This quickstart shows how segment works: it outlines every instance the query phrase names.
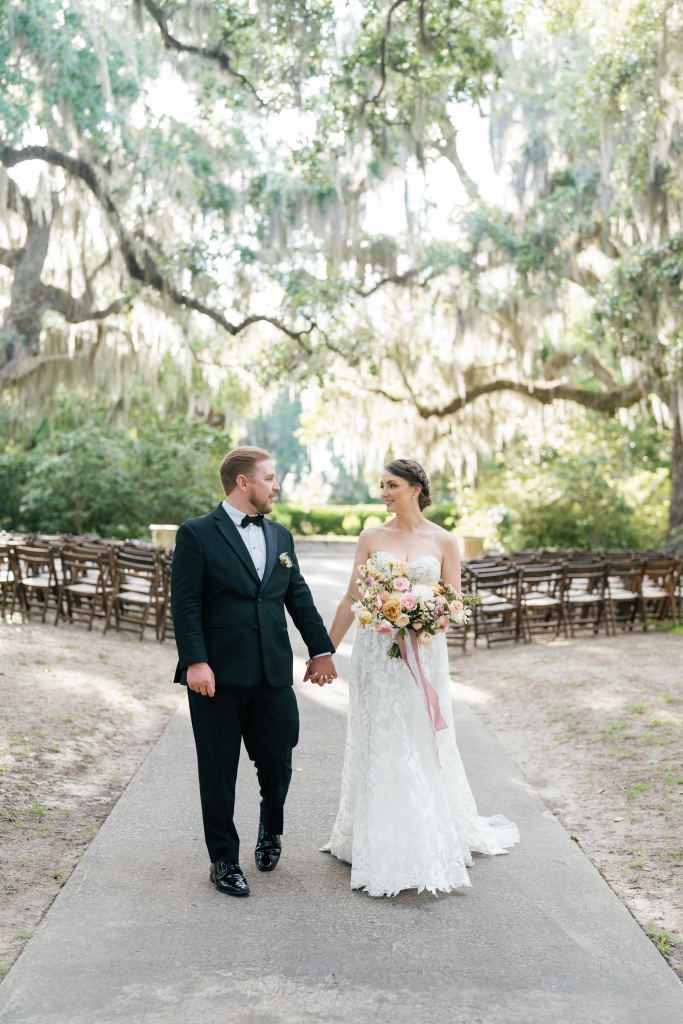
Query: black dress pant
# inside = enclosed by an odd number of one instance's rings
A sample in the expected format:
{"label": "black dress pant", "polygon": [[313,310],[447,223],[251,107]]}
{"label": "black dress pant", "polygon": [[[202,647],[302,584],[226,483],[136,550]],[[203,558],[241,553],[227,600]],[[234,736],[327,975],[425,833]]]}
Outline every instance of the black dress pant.
{"label": "black dress pant", "polygon": [[241,688],[217,688],[214,697],[204,696],[188,688],[189,707],[197,752],[200,793],[205,839],[212,864],[222,857],[234,862],[239,859],[239,839],[233,820],[236,782],[242,737],[249,757],[255,764],[261,793],[260,820],[266,831],[276,834],[283,833],[283,810],[292,774],[291,754],[298,741],[299,717],[295,694],[291,687],[275,688],[262,681],[256,686]]}

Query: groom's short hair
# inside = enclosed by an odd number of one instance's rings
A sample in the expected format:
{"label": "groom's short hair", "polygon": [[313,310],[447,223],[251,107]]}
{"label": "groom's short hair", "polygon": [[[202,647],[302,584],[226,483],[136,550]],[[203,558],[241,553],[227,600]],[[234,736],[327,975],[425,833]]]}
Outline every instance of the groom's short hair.
{"label": "groom's short hair", "polygon": [[269,452],[261,448],[250,446],[242,446],[234,449],[224,456],[220,466],[220,478],[226,497],[235,489],[237,477],[245,474],[250,480],[254,468],[258,463],[272,458]]}

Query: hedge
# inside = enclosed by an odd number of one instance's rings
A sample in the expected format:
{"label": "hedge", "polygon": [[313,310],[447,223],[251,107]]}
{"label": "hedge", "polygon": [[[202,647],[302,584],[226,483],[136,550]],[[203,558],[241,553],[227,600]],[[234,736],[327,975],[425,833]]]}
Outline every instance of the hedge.
{"label": "hedge", "polygon": [[[305,511],[301,506],[281,503],[275,505],[270,517],[283,525],[297,535],[338,535],[357,536],[364,528],[379,525],[390,518],[383,505],[376,504],[356,505],[337,505],[317,506]],[[438,503],[427,508],[426,517],[448,529],[452,528],[458,517],[456,507],[451,503]]]}

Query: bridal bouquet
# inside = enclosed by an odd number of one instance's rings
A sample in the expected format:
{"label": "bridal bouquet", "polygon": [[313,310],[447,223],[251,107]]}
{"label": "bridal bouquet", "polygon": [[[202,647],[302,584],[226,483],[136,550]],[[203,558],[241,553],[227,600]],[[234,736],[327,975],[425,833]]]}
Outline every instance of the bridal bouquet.
{"label": "bridal bouquet", "polygon": [[408,564],[397,559],[386,559],[380,567],[371,556],[364,565],[358,566],[361,578],[356,581],[361,589],[361,598],[352,600],[353,612],[359,626],[382,635],[391,635],[395,638],[388,650],[389,657],[398,658],[403,657],[401,648],[408,629],[413,631],[419,644],[429,646],[437,634],[446,630],[450,623],[462,625],[468,622],[475,599],[468,593],[460,593],[448,583],[420,584],[411,580]]}

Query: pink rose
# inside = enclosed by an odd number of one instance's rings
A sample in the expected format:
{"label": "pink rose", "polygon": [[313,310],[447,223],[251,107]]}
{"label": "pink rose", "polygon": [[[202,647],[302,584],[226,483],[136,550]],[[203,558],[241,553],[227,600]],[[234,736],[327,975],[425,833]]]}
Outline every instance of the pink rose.
{"label": "pink rose", "polygon": [[384,605],[388,599],[389,596],[387,592],[383,591],[379,596],[380,596],[380,600],[382,605]]}
{"label": "pink rose", "polygon": [[399,577],[394,580],[393,585],[395,591],[405,591],[409,590],[411,585],[409,580],[404,577]]}
{"label": "pink rose", "polygon": [[417,605],[417,601],[414,595],[410,592],[401,595],[400,601],[402,608],[408,611],[412,611],[416,609]]}
{"label": "pink rose", "polygon": [[381,609],[382,605],[382,601],[380,596],[378,595],[377,595],[373,598],[372,603],[373,607],[377,609]]}
{"label": "pink rose", "polygon": [[382,634],[386,634],[393,633],[394,628],[392,624],[387,621],[383,621],[377,628],[377,633]]}

